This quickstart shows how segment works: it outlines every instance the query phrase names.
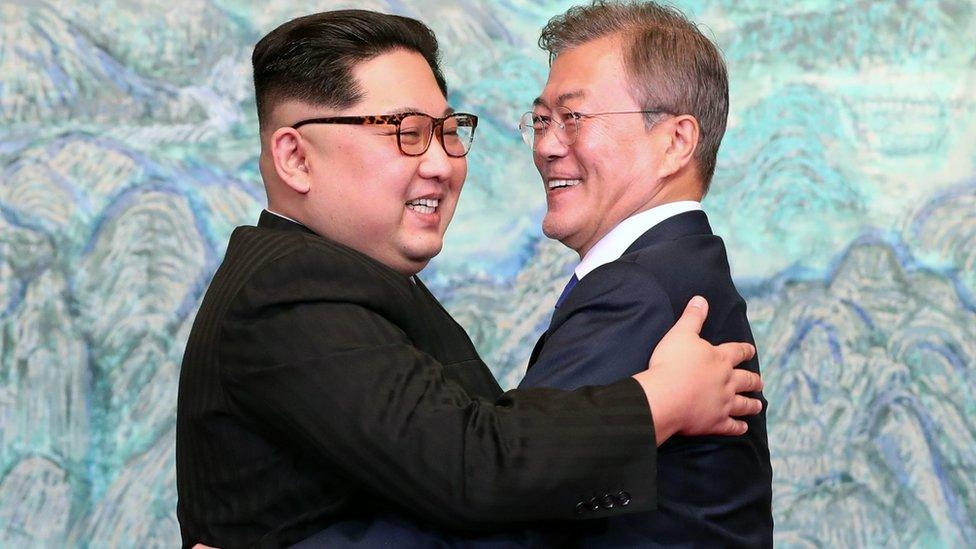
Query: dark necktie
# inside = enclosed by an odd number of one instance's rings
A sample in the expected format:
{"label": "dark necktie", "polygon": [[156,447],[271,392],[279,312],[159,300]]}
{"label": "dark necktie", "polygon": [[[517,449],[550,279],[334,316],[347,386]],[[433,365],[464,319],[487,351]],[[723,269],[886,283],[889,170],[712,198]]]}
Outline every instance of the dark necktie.
{"label": "dark necktie", "polygon": [[579,281],[575,273],[568,282],[557,300],[555,304],[555,308],[558,309],[568,296],[572,290]]}

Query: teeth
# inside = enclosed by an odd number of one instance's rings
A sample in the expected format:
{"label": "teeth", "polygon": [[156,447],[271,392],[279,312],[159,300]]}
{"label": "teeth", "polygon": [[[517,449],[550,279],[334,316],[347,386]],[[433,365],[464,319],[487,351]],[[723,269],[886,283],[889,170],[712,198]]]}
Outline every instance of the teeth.
{"label": "teeth", "polygon": [[439,199],[416,199],[411,201],[407,202],[407,205],[424,206],[436,208],[439,203]]}
{"label": "teeth", "polygon": [[406,203],[407,207],[419,213],[429,214],[435,212],[439,204],[439,199],[416,199]]}
{"label": "teeth", "polygon": [[548,182],[548,188],[551,189],[566,187],[575,186],[581,183],[581,179],[553,179]]}

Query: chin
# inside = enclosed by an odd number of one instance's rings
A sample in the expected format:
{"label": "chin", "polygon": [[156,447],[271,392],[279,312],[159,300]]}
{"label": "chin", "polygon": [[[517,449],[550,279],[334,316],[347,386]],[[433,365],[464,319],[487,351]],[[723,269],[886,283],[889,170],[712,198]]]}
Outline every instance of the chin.
{"label": "chin", "polygon": [[442,241],[438,241],[436,245],[432,244],[428,246],[419,246],[408,249],[405,254],[407,259],[411,262],[425,266],[432,259],[439,254],[442,248]]}
{"label": "chin", "polygon": [[550,220],[547,217],[543,219],[542,226],[542,233],[548,238],[554,240],[561,240],[565,231],[560,230],[559,224],[554,221]]}

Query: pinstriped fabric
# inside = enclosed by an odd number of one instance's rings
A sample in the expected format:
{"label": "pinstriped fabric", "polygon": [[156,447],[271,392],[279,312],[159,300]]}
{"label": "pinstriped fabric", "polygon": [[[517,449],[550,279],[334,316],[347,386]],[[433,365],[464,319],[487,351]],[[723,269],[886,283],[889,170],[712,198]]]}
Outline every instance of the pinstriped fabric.
{"label": "pinstriped fabric", "polygon": [[544,390],[501,392],[468,338],[425,289],[357,252],[320,238],[287,221],[263,217],[258,228],[238,228],[199,311],[189,341],[181,372],[177,435],[178,511],[185,546],[198,542],[221,546],[277,546],[293,543],[344,519],[373,515],[392,504],[421,519],[455,531],[486,531],[509,522],[576,518],[577,501],[613,490],[626,490],[633,495],[632,510],[653,509],[655,452],[649,412],[642,392],[633,380],[571,393]]}

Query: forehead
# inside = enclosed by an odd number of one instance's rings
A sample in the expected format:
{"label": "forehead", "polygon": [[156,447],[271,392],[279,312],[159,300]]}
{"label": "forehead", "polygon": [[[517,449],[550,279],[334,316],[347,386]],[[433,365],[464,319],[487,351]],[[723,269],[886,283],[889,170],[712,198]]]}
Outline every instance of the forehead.
{"label": "forehead", "polygon": [[351,72],[363,93],[363,99],[353,108],[363,114],[381,114],[411,110],[416,110],[438,116],[448,110],[448,104],[438,85],[431,69],[427,62],[419,53],[398,49],[380,55],[358,64]]}
{"label": "forehead", "polygon": [[629,96],[626,76],[622,59],[620,38],[602,37],[568,49],[560,53],[553,61],[545,88],[535,104],[552,107],[570,102],[603,103],[617,102],[621,94]]}

